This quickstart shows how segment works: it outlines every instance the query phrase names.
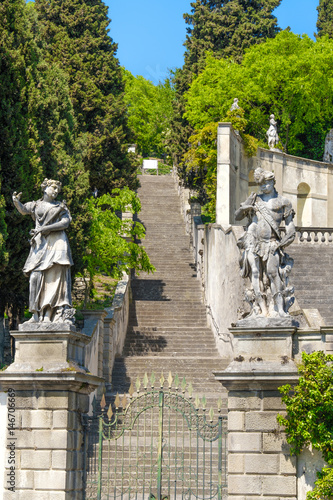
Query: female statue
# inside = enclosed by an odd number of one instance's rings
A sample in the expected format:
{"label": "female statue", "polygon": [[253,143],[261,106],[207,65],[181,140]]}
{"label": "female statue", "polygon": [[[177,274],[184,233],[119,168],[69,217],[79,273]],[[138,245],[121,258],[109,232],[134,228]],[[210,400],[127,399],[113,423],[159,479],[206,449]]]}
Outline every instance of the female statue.
{"label": "female statue", "polygon": [[276,123],[274,114],[270,114],[270,126],[266,134],[268,138],[268,144],[270,148],[270,149],[274,149],[276,145],[277,145],[279,141],[279,137],[277,131],[277,121]]}
{"label": "female statue", "polygon": [[65,202],[54,201],[61,190],[61,182],[45,179],[41,185],[43,192],[43,199],[22,204],[20,200],[21,194],[14,193],[12,198],[15,206],[22,215],[31,215],[36,224],[34,229],[29,233],[33,236],[30,241],[31,247],[29,255],[22,271],[29,277],[29,310],[33,315],[29,322],[68,322],[73,315],[73,311],[71,303],[71,280],[70,267],[73,263],[67,236],[65,232],[71,221],[71,217]]}

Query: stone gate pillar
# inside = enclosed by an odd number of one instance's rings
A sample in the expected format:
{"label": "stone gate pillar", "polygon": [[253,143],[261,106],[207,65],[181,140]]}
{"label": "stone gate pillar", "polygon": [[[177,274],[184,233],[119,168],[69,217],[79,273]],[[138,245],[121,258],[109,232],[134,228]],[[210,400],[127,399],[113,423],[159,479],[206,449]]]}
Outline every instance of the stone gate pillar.
{"label": "stone gate pillar", "polygon": [[278,413],[285,414],[278,388],[283,384],[297,382],[297,369],[293,360],[292,345],[296,328],[231,328],[230,331],[233,335],[234,359],[224,372],[215,373],[215,377],[228,389],[228,500],[275,500],[282,498],[297,499],[297,483],[296,458],[290,456],[289,449],[283,430],[278,424],[276,418]]}
{"label": "stone gate pillar", "polygon": [[[48,330],[43,329],[46,323],[20,326],[25,329],[12,333],[16,342],[15,362],[0,374],[0,388],[3,394],[7,394],[6,422],[3,423],[2,436],[5,446],[5,465],[3,489],[0,493],[0,499],[9,500],[79,500],[83,498],[83,428],[82,413],[87,412],[89,400],[88,394],[99,386],[101,379],[88,373],[84,367],[84,346],[90,340],[88,336],[76,331],[74,326],[63,324],[50,324]],[[3,474],[1,462],[0,473]]]}

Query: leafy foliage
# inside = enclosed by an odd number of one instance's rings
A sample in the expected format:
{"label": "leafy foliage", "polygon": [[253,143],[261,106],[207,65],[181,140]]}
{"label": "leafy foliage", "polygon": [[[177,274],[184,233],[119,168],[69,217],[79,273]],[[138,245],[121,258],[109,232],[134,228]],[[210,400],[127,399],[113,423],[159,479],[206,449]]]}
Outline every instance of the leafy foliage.
{"label": "leafy foliage", "polygon": [[127,105],[128,121],[130,127],[134,133],[134,139],[137,143],[139,152],[144,156],[153,156],[162,157],[165,153],[165,137],[168,133],[170,129],[170,122],[172,114],[172,102],[174,95],[174,91],[168,79],[162,84],[156,85],[141,76],[134,77],[129,71],[124,70],[125,92],[124,100]]}
{"label": "leafy foliage", "polygon": [[87,246],[87,251],[84,258],[87,272],[89,278],[87,288],[86,299],[91,291],[89,287],[93,282],[94,275],[104,273],[113,277],[120,278],[124,272],[134,269],[138,271],[152,272],[156,269],[152,265],[144,248],[134,240],[143,239],[145,235],[145,227],[137,221],[134,225],[131,219],[123,219],[116,213],[123,212],[138,213],[141,208],[140,200],[135,193],[127,188],[121,189],[114,189],[111,195],[107,193],[98,198],[90,198],[87,206],[92,222],[89,240]]}
{"label": "leafy foliage", "polygon": [[280,5],[281,0],[257,0],[253,1],[245,0],[197,0],[191,4],[191,14],[184,14],[185,23],[189,25],[187,29],[185,64],[199,66],[194,68],[194,73],[199,73],[206,51],[212,51],[222,57],[231,57],[237,61],[241,60],[245,49],[252,45],[260,43],[268,38],[273,38],[279,31],[276,17],[272,15],[273,10]]}
{"label": "leafy foliage", "polygon": [[238,97],[241,105],[244,109],[247,122],[246,133],[266,143],[266,132],[268,128],[270,114],[274,113],[279,125],[279,134],[284,150],[291,154],[321,160],[323,155],[325,136],[331,125],[333,117],[333,61],[331,55],[333,47],[333,41],[324,37],[315,42],[306,36],[301,37],[290,32],[284,31],[272,39],[248,49],[240,65],[229,60],[217,59],[212,55],[208,56],[205,69],[193,82],[187,94],[186,117],[193,127],[200,128],[213,121],[218,121],[226,114],[232,103],[234,97]]}
{"label": "leafy foliage", "polygon": [[287,414],[286,419],[279,414],[278,419],[280,424],[285,426],[288,443],[292,445],[291,452],[299,455],[303,448],[310,445],[321,452],[327,464],[319,474],[315,489],[307,495],[307,500],[330,500],[333,495],[333,355],[326,355],[321,351],[310,354],[302,353],[302,363],[298,369],[300,377],[297,385],[293,388],[288,384],[279,389],[282,395],[282,401],[286,404]]}
{"label": "leafy foliage", "polygon": [[21,271],[29,251],[28,238],[29,220],[22,217],[14,208],[11,197],[14,190],[23,191],[23,202],[41,197],[40,184],[44,177],[59,179],[63,184],[63,194],[67,201],[74,219],[71,235],[71,244],[77,269],[82,265],[81,257],[88,236],[89,218],[81,208],[89,192],[88,175],[85,171],[82,159],[83,142],[76,139],[74,111],[69,94],[68,78],[56,64],[47,64],[44,59],[44,43],[40,32],[35,10],[22,0],[3,1],[0,6],[0,134],[2,146],[0,150],[1,178],[1,193],[5,202],[6,216],[4,225],[0,217],[4,240],[6,236],[5,224],[10,229],[6,244],[8,255],[8,264],[0,274],[0,315],[7,307],[11,321],[22,313],[28,297],[28,281]]}
{"label": "leafy foliage", "polygon": [[[211,52],[216,58],[229,57],[238,62],[242,60],[244,50],[250,46],[260,44],[268,38],[274,37],[279,31],[276,17],[272,15],[273,10],[280,4],[282,0],[195,0],[191,5],[191,13],[184,14],[185,21],[188,26],[187,30],[185,59],[183,67],[175,72],[173,80],[176,91],[174,103],[174,116],[171,129],[169,147],[175,163],[178,164],[181,157],[187,149],[188,139],[193,132],[193,125],[184,114],[185,110],[184,94],[189,88],[194,79],[201,73],[205,66],[206,52]],[[219,117],[204,122],[217,121]]]}
{"label": "leafy foliage", "polygon": [[[196,131],[189,139],[190,146],[188,151],[184,155],[180,167],[183,169],[182,176],[191,187],[197,192],[197,197],[200,204],[204,205],[203,214],[209,222],[215,221],[216,213],[217,164],[217,132],[218,122],[211,122]],[[243,134],[248,122],[244,117],[244,110],[240,108],[235,110],[227,112],[223,121],[230,122],[233,126],[243,138],[245,150],[248,156],[252,156],[256,154],[259,142],[255,138],[248,134]]]}
{"label": "leafy foliage", "polygon": [[317,7],[318,13],[317,27],[318,33],[318,37],[322,36],[327,35],[331,38],[333,37],[333,26],[332,22],[333,16],[333,0],[319,0],[319,6]]}
{"label": "leafy foliage", "polygon": [[190,145],[189,150],[184,154],[181,166],[184,170],[183,175],[189,185],[198,192],[198,200],[204,207],[204,214],[215,218],[216,190],[217,174],[216,170],[217,160],[217,156],[216,139],[218,123],[212,122],[207,125],[193,134],[189,139]]}
{"label": "leafy foliage", "polygon": [[127,154],[127,143],[131,142],[127,123],[125,102],[123,98],[124,86],[119,62],[115,55],[117,47],[108,34],[108,26],[110,22],[107,16],[107,6],[100,0],[36,0],[35,5],[39,21],[43,26],[43,37],[46,41],[48,51],[47,58],[48,62],[56,62],[69,76],[69,90],[77,122],[76,130],[85,145],[82,150],[84,167],[89,173],[91,191],[96,187],[101,194],[109,191],[113,188],[127,185],[133,188],[137,187],[136,164],[132,157]]}

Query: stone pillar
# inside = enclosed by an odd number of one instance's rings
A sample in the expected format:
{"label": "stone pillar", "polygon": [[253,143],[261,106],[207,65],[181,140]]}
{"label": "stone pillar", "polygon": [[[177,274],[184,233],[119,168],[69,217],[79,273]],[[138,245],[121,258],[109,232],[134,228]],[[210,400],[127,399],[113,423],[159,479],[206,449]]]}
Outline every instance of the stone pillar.
{"label": "stone pillar", "polygon": [[5,371],[0,374],[0,387],[3,392],[7,391],[7,433],[5,437],[5,474],[3,499],[32,500],[81,500],[83,496],[83,428],[82,413],[88,412],[89,393],[98,387],[102,379],[87,373],[84,367],[84,347],[90,338],[78,332],[71,325],[61,324],[49,324],[49,330],[43,330],[44,324],[26,325],[27,331],[11,332],[16,341],[16,351],[14,363]]}
{"label": "stone pillar", "polygon": [[219,123],[217,134],[217,182],[216,205],[216,223],[223,226],[228,226],[230,223],[230,209],[231,203],[230,196],[231,174],[230,169],[231,169],[230,146],[230,137],[231,123]]}
{"label": "stone pillar", "polygon": [[327,171],[328,169],[327,184],[327,223],[328,227],[333,227],[333,166],[329,165]]}
{"label": "stone pillar", "polygon": [[279,328],[259,329],[231,328],[234,339],[233,344],[235,358],[224,372],[214,373],[216,377],[228,391],[228,498],[236,500],[276,500],[280,498],[297,499],[297,481],[296,458],[290,456],[283,430],[278,424],[276,418],[278,413],[284,413],[278,386],[297,381],[297,369],[292,357],[292,338],[295,332],[295,328]]}
{"label": "stone pillar", "polygon": [[115,320],[111,315],[107,315],[104,320],[104,337],[103,360],[103,378],[107,384],[111,384],[112,378],[112,368],[114,363],[115,353],[115,340],[113,334],[113,328],[115,324]]}

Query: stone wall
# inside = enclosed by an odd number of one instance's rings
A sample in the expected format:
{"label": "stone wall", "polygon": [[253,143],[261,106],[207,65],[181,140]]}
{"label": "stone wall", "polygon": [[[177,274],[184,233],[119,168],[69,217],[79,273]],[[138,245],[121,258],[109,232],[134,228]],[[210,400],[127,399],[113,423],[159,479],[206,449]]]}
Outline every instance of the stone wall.
{"label": "stone wall", "polygon": [[16,332],[11,332],[16,342],[15,360],[6,370],[0,373],[0,417],[3,424],[0,431],[0,500],[14,499],[35,500],[81,500],[84,496],[84,450],[83,445],[84,429],[83,414],[92,411],[92,400],[94,396],[99,398],[111,381],[111,375],[115,356],[122,353],[127,328],[130,296],[129,278],[125,276],[118,284],[112,306],[104,311],[84,311],[85,323],[82,332],[77,332],[74,326],[59,324],[30,324]]}
{"label": "stone wall", "polygon": [[112,304],[112,306],[102,311],[88,310],[82,311],[84,318],[84,327],[81,331],[91,339],[85,350],[85,363],[90,373],[104,379],[105,383],[90,395],[90,402],[89,413],[92,414],[92,403],[95,398],[100,399],[101,393],[105,391],[111,383],[111,378],[115,357],[122,354],[124,344],[127,330],[129,313],[130,297],[130,281],[128,276],[124,275],[123,279],[118,282]]}
{"label": "stone wall", "polygon": [[296,214],[296,224],[300,226],[329,227],[333,226],[333,165],[331,164],[293,156],[278,152],[259,148],[256,156],[251,158],[246,156],[241,138],[233,129],[230,123],[220,123],[218,127],[218,136],[217,185],[216,222],[223,226],[243,224],[235,221],[234,215],[235,211],[251,191],[256,191],[256,186],[252,185],[253,177],[253,171],[258,167],[274,172],[276,177],[276,186],[279,193],[287,197],[291,201]]}

